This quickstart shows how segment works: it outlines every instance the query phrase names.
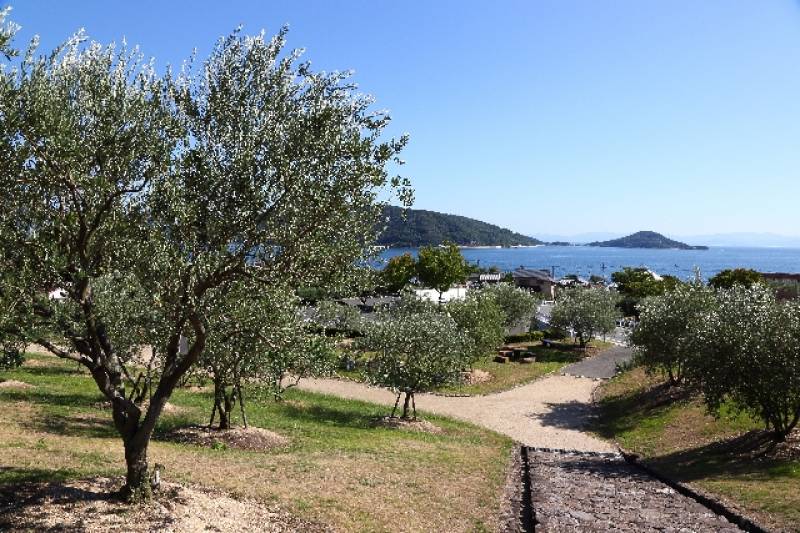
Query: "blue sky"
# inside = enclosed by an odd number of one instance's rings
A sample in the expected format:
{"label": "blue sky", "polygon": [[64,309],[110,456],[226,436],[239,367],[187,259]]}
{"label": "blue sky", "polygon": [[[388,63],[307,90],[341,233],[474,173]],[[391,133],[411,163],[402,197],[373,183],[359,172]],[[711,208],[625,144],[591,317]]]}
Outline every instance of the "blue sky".
{"label": "blue sky", "polygon": [[47,50],[82,26],[99,41],[126,39],[162,64],[177,64],[196,47],[202,58],[216,38],[241,24],[249,34],[290,24],[289,45],[307,48],[306,56],[317,69],[354,69],[361,88],[377,97],[377,106],[392,111],[391,134],[410,133],[403,171],[416,186],[416,207],[471,216],[528,233],[630,232],[645,228],[676,235],[750,231],[800,235],[800,4],[786,0],[620,1],[575,0],[480,2],[285,1],[163,1],[157,2],[14,2],[12,17],[22,27],[23,40],[38,32]]}

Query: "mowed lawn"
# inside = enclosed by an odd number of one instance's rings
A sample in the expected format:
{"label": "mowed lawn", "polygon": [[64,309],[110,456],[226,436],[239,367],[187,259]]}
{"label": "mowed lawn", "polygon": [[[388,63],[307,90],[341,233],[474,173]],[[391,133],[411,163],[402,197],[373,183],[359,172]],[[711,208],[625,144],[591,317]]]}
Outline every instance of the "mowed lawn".
{"label": "mowed lawn", "polygon": [[800,531],[800,454],[775,451],[765,454],[766,447],[761,431],[763,425],[749,416],[726,409],[718,419],[710,415],[698,398],[668,390],[657,376],[649,376],[640,368],[635,368],[604,384],[598,392],[600,414],[593,429],[601,437],[618,441],[624,448],[641,455],[651,466],[671,477],[722,497],[767,525],[781,530]]}
{"label": "mowed lawn", "polygon": [[[235,496],[244,496],[280,506],[295,514],[345,530],[368,531],[414,530],[419,531],[484,531],[494,529],[501,504],[501,492],[512,443],[508,438],[468,424],[431,416],[422,416],[443,429],[441,435],[373,427],[374,418],[387,414],[387,407],[291,390],[282,402],[250,400],[248,412],[249,424],[269,429],[291,439],[289,446],[265,452],[205,448],[159,440],[159,436],[178,426],[193,423],[207,423],[212,399],[209,391],[178,390],[169,401],[176,407],[163,415],[150,450],[150,464],[163,463],[165,480],[218,488]],[[0,484],[60,480],[99,475],[124,475],[123,447],[110,422],[110,411],[102,407],[102,398],[87,373],[72,363],[47,356],[29,354],[27,363],[17,370],[0,373],[0,379],[23,381],[33,387],[23,389],[0,387]]]}

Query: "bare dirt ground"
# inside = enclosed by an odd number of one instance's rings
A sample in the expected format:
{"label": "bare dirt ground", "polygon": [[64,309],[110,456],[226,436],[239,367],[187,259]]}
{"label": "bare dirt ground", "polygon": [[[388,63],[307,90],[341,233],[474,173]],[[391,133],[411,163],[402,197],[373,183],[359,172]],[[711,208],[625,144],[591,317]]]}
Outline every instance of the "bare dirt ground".
{"label": "bare dirt ground", "polygon": [[208,447],[223,446],[230,448],[257,451],[261,451],[288,445],[289,439],[274,432],[261,428],[251,426],[247,428],[237,427],[225,430],[221,430],[204,426],[190,426],[176,429],[166,436],[168,440]]}
{"label": "bare dirt ground", "polygon": [[0,382],[0,388],[7,389],[29,389],[34,387],[27,383],[21,381],[15,380],[4,380]]}
{"label": "bare dirt ground", "polygon": [[442,433],[442,429],[428,421],[420,419],[414,420],[404,419],[397,417],[391,417],[387,416],[376,420],[374,426],[397,429],[402,429],[410,431],[422,432],[435,434]]}
{"label": "bare dirt ground", "polygon": [[212,531],[237,532],[256,531],[275,532],[298,531],[329,531],[325,526],[300,520],[286,513],[247,499],[238,500],[218,492],[172,484],[163,484],[152,505],[142,506],[130,506],[111,496],[111,491],[119,488],[121,481],[107,478],[94,478],[63,483],[34,483],[2,488],[0,492],[0,531],[70,531],[93,532],[120,531],[143,532],[155,531],[166,532],[189,532]]}
{"label": "bare dirt ground", "polygon": [[[569,449],[585,451],[608,452],[616,451],[612,445],[584,432],[586,421],[591,412],[592,392],[598,383],[592,379],[558,375],[553,375],[507,391],[490,395],[467,397],[448,397],[424,394],[415,395],[417,409],[439,415],[449,416],[477,424],[507,435],[528,446]],[[397,397],[390,391],[347,380],[308,379],[300,381],[299,388],[349,398],[384,404],[391,407]]]}

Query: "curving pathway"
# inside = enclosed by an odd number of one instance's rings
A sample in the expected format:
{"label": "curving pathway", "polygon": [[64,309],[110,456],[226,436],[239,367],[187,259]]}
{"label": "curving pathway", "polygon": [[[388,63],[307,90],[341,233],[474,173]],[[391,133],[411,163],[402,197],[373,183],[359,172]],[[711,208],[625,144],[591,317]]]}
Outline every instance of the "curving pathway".
{"label": "curving pathway", "polygon": [[[583,431],[590,413],[592,393],[597,385],[596,378],[613,377],[616,360],[622,361],[630,357],[630,349],[617,347],[583,362],[565,367],[561,372],[567,374],[585,372],[593,377],[578,377],[571,375],[550,375],[528,384],[503,392],[484,396],[450,397],[426,394],[416,394],[416,408],[438,415],[444,415],[474,423],[507,435],[527,446],[597,452],[615,452],[613,445]],[[351,381],[327,379],[308,379],[301,381],[299,387],[306,390],[388,405],[394,405],[396,396],[387,390]],[[587,368],[580,365],[596,359],[596,364]]]}

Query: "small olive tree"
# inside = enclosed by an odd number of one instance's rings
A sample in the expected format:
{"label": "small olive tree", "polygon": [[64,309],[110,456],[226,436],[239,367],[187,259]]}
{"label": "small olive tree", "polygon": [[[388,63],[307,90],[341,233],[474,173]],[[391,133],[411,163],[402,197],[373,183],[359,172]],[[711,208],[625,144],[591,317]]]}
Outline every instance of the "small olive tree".
{"label": "small olive tree", "polygon": [[695,334],[700,348],[691,372],[687,377],[699,387],[709,408],[714,412],[727,402],[760,418],[772,432],[775,441],[783,441],[800,421],[800,304],[796,302],[778,303],[771,289],[757,283],[750,287],[736,284],[732,289],[719,291],[715,308],[696,322]]}
{"label": "small olive tree", "polygon": [[639,307],[640,317],[639,323],[630,336],[630,341],[636,350],[637,358],[647,369],[660,372],[668,376],[670,384],[678,385],[683,382],[685,373],[690,370],[701,348],[696,331],[697,324],[706,319],[715,307],[714,293],[700,283],[682,284],[660,296],[646,298]]}
{"label": "small olive tree", "polygon": [[588,344],[597,334],[606,334],[615,328],[618,312],[615,306],[615,298],[610,292],[599,288],[572,288],[561,291],[552,310],[551,317],[551,325],[558,328],[573,331],[582,349]]}
{"label": "small olive tree", "polygon": [[470,291],[464,299],[450,301],[446,306],[446,310],[453,319],[461,331],[467,335],[471,340],[472,351],[468,362],[471,364],[495,350],[502,345],[505,334],[505,322],[507,317],[499,305],[493,293],[484,289]]}
{"label": "small olive tree", "polygon": [[393,310],[381,313],[380,317],[366,328],[365,335],[359,342],[361,348],[376,352],[367,369],[367,377],[372,384],[389,388],[398,394],[391,416],[395,416],[401,395],[405,395],[401,418],[416,417],[414,395],[419,392],[427,392],[444,385],[459,382],[462,372],[473,352],[470,340],[458,327],[455,321],[435,305],[428,302],[415,302],[407,306],[402,304]]}
{"label": "small olive tree", "polygon": [[238,402],[243,424],[247,426],[245,389],[259,395],[264,390],[278,400],[287,386],[295,385],[302,377],[329,375],[334,370],[337,360],[333,345],[323,337],[308,333],[300,317],[296,298],[288,288],[268,287],[240,282],[218,288],[214,295],[213,313],[208,319],[217,326],[210,331],[205,348],[199,360],[198,371],[210,378],[214,386],[214,401],[209,427],[214,423],[215,415],[219,416],[219,429],[231,428],[233,410]]}
{"label": "small olive tree", "polygon": [[492,298],[504,314],[503,324],[505,328],[512,328],[519,325],[524,322],[530,323],[539,302],[539,299],[528,291],[516,287],[510,283],[499,283],[482,289],[487,296]]}

